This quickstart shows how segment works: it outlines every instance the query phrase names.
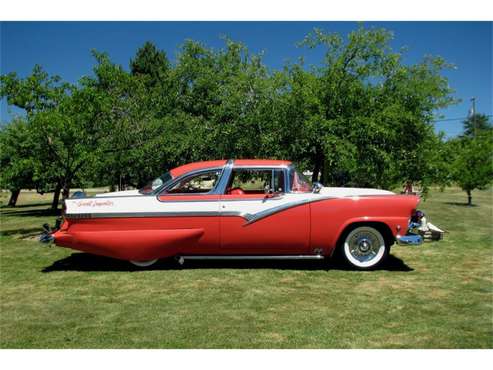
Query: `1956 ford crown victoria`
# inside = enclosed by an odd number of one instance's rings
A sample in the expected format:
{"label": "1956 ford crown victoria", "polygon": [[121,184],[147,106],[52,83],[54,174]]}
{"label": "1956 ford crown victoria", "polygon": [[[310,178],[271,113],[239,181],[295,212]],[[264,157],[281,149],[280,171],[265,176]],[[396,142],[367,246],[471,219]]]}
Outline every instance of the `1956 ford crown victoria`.
{"label": "1956 ford crown victoria", "polygon": [[65,200],[63,220],[59,228],[45,230],[42,241],[95,254],[127,260],[139,266],[149,266],[161,258],[175,256],[181,264],[186,259],[241,259],[321,259],[332,256],[336,249],[352,267],[359,269],[371,269],[383,262],[395,240],[400,244],[419,245],[424,241],[419,229],[423,230],[422,213],[415,210],[420,198],[413,195],[397,195],[389,191],[375,189],[322,187],[319,183],[310,184],[291,162],[278,160],[217,160],[193,163],[172,169],[139,190],[122,191],[87,197],[83,194]]}

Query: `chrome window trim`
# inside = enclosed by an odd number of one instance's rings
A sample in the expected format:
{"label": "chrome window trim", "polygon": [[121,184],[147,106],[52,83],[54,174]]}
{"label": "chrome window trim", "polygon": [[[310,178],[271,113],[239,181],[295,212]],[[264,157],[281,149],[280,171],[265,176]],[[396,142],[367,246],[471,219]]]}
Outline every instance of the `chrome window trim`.
{"label": "chrome window trim", "polygon": [[215,190],[216,190],[215,194],[222,195],[226,194],[226,189],[230,179],[233,168],[233,163],[235,162],[231,159],[229,159],[225,165],[223,169],[223,172]]}
{"label": "chrome window trim", "polygon": [[234,160],[233,163],[233,167],[236,168],[261,168],[265,169],[280,168],[287,168],[293,164],[288,165],[282,164],[283,165],[269,164],[249,165],[240,165],[234,164]]}

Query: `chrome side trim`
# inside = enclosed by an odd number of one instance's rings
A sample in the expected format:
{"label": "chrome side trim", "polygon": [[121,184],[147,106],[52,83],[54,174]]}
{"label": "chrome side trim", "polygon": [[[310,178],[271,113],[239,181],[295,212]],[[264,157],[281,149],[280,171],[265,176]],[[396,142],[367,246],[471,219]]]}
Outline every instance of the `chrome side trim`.
{"label": "chrome side trim", "polygon": [[[208,211],[204,212],[142,212],[108,213],[88,213],[66,214],[65,217],[70,219],[79,219],[102,218],[134,218],[157,217],[215,217],[220,215],[220,211]],[[238,211],[235,215],[239,215]]]}
{"label": "chrome side trim", "polygon": [[336,199],[336,197],[328,196],[324,196],[316,199],[306,199],[293,202],[281,205],[262,211],[256,213],[248,217],[248,222],[243,226],[246,226],[277,213],[281,212],[288,209],[306,204],[311,203],[317,202],[330,199]]}
{"label": "chrome side trim", "polygon": [[324,255],[235,255],[231,256],[223,255],[205,255],[201,256],[197,255],[190,256],[184,255],[177,258],[188,260],[320,260],[324,259]]}
{"label": "chrome side trim", "polygon": [[65,217],[69,219],[79,219],[102,218],[135,218],[158,217],[206,217],[229,216],[238,216],[248,220],[253,216],[247,213],[236,211],[205,211],[203,212],[142,212],[108,213],[82,213],[66,214]]}
{"label": "chrome side trim", "polygon": [[272,215],[297,206],[329,199],[337,199],[334,197],[326,196],[315,199],[309,199],[301,200],[277,206],[254,214],[237,211],[220,211],[188,212],[139,212],[97,213],[78,213],[66,214],[65,217],[71,219],[109,218],[134,218],[157,217],[206,217],[229,216],[238,216],[244,218],[247,222],[242,226],[246,226]]}
{"label": "chrome side trim", "polygon": [[[197,200],[175,199],[170,200],[168,199],[164,200],[160,200],[161,202],[172,203],[190,203],[197,202],[201,203],[206,202],[220,202],[224,203],[229,202],[262,202],[269,201],[282,200],[283,196],[271,197],[267,197],[263,196],[258,198],[236,199],[226,199],[222,198],[212,199]],[[167,194],[162,196],[168,196]],[[186,196],[185,194],[180,196]]]}

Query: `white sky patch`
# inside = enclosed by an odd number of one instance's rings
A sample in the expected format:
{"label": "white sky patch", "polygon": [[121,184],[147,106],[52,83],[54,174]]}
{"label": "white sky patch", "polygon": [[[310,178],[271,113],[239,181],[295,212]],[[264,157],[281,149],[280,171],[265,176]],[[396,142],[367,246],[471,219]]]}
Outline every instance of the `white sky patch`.
{"label": "white sky patch", "polygon": [[297,0],[268,1],[262,0],[195,0],[169,1],[141,0],[137,2],[133,0],[91,0],[77,1],[55,0],[18,0],[14,2],[4,1],[0,17],[4,20],[234,20],[367,20],[491,20],[492,16],[490,2],[483,0],[468,0],[467,2],[458,0],[437,1],[423,0],[405,1],[387,0],[348,0],[342,1],[308,0],[301,2]]}

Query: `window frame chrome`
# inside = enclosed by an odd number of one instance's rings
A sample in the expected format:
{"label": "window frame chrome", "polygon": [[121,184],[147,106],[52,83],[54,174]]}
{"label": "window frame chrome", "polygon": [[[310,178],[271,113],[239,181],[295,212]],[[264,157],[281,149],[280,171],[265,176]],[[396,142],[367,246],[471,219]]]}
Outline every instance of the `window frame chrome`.
{"label": "window frame chrome", "polygon": [[[234,169],[257,170],[268,170],[272,171],[271,178],[271,187],[273,184],[275,170],[281,170],[284,177],[284,189],[280,194],[284,194],[291,193],[291,186],[289,174],[289,171],[296,170],[292,164],[288,165],[235,165],[234,160],[229,159],[223,167],[215,167],[205,168],[188,172],[176,178],[156,193],[157,199],[161,196],[177,196],[177,197],[195,195],[226,195],[226,189]],[[208,192],[196,193],[167,193],[168,190],[185,179],[199,174],[218,170],[222,170],[218,181],[212,190]]]}

